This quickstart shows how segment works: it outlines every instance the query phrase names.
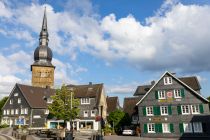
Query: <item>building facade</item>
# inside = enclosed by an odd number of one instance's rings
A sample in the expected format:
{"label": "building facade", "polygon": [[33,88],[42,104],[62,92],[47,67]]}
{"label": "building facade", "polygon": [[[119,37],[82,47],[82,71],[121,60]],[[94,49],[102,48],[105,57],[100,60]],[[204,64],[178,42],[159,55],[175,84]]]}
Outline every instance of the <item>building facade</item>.
{"label": "building facade", "polygon": [[3,107],[2,110],[3,110],[3,114],[1,122],[3,124],[7,124],[11,126],[20,125],[25,125],[31,127],[45,127],[45,126],[47,122],[47,117],[49,113],[49,111],[47,108],[47,102],[42,98],[45,97],[49,97],[55,93],[55,90],[48,88],[44,88],[29,86],[28,85],[16,84],[13,89],[7,101]]}
{"label": "building facade", "polygon": [[54,85],[54,72],[55,66],[53,66],[51,62],[52,60],[53,54],[51,50],[48,46],[49,39],[48,38],[47,22],[46,9],[45,10],[43,19],[42,28],[40,34],[39,42],[39,46],[35,49],[34,54],[34,62],[31,66],[32,76],[32,85],[37,87],[41,87],[46,88],[44,87],[48,86],[52,88]]}
{"label": "building facade", "polygon": [[[174,137],[197,136],[210,136],[210,120],[208,119],[210,116],[208,102],[200,93],[200,87],[195,84],[194,86],[192,80],[190,82],[183,78],[177,78],[172,74],[168,72],[165,72],[158,81],[151,86],[137,104],[139,112],[139,119],[142,135],[142,136],[147,137]],[[188,85],[185,83],[191,83]]]}

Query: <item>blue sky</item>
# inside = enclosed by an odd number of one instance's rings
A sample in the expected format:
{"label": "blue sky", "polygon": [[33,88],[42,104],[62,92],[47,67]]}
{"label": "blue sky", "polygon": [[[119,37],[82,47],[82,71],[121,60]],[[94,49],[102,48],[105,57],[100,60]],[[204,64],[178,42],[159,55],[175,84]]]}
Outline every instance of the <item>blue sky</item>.
{"label": "blue sky", "polygon": [[205,97],[210,96],[209,92],[210,88],[210,54],[210,0],[165,0],[131,0],[133,1],[125,0],[64,0],[60,1],[48,0],[45,4],[44,0],[22,0],[21,2],[17,0],[0,0],[0,83],[0,97],[8,95],[15,83],[31,84],[31,75],[30,66],[33,62],[33,52],[38,45],[38,39],[41,26],[44,8],[46,6],[47,10],[48,26],[50,38],[49,46],[52,50],[54,55],[53,63],[56,67],[55,76],[55,86],[58,87],[62,84],[87,84],[88,82],[99,83],[104,83],[107,96],[119,96],[122,105],[123,98],[132,96],[138,85],[149,84],[152,80],[156,80],[167,70],[171,72],[176,72],[177,77],[186,76],[197,76],[202,86],[202,93]]}

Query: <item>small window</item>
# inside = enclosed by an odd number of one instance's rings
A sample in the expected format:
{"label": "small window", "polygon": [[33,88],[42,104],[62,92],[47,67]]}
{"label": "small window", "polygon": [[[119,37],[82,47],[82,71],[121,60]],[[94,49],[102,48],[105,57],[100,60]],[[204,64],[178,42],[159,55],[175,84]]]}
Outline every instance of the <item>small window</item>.
{"label": "small window", "polygon": [[190,106],[188,105],[183,105],[181,106],[182,114],[190,114]]}
{"label": "small window", "polygon": [[164,85],[168,85],[172,84],[172,77],[164,77]]}
{"label": "small window", "polygon": [[95,117],[95,110],[91,110],[91,117]]}
{"label": "small window", "polygon": [[199,105],[191,105],[191,108],[192,114],[200,114],[199,107]]}
{"label": "small window", "polygon": [[202,123],[200,122],[193,122],[193,127],[194,133],[202,133],[203,131],[202,127]]}
{"label": "small window", "polygon": [[47,109],[45,109],[45,114],[49,114],[49,110]]}
{"label": "small window", "polygon": [[21,114],[24,114],[25,113],[25,109],[23,108],[21,108]]}
{"label": "small window", "polygon": [[90,98],[81,98],[81,104],[90,104]]}
{"label": "small window", "polygon": [[3,114],[6,115],[6,111],[5,109]]}
{"label": "small window", "polygon": [[22,103],[21,102],[21,98],[18,98],[18,104]]}
{"label": "small window", "polygon": [[10,104],[13,104],[13,99],[10,99]]}
{"label": "small window", "polygon": [[134,115],[135,116],[132,116],[133,121],[138,121],[138,116]]}
{"label": "small window", "polygon": [[162,106],[160,107],[161,111],[161,115],[168,115],[168,106]]}
{"label": "small window", "polygon": [[182,98],[181,94],[181,90],[176,90],[178,89],[174,90],[174,98]]}
{"label": "small window", "polygon": [[153,107],[146,107],[146,110],[147,116],[153,116],[154,115],[153,112]]}
{"label": "small window", "polygon": [[153,123],[149,123],[148,125],[147,123],[148,133],[155,133],[155,124]]}
{"label": "small window", "polygon": [[25,108],[25,114],[28,114],[28,108]]}
{"label": "small window", "polygon": [[158,91],[158,99],[166,99],[166,96],[165,91]]}
{"label": "small window", "polygon": [[163,123],[162,126],[163,133],[170,133],[170,124],[166,123]]}
{"label": "small window", "polygon": [[53,101],[51,98],[47,98],[47,103],[51,104]]}
{"label": "small window", "polygon": [[14,115],[14,109],[11,109],[11,115]]}
{"label": "small window", "polygon": [[33,118],[37,119],[42,117],[39,115],[35,115],[34,114]]}
{"label": "small window", "polygon": [[15,114],[19,114],[19,109],[16,109],[15,112]]}
{"label": "small window", "polygon": [[10,114],[10,110],[8,108],[7,113],[8,116]]}
{"label": "small window", "polygon": [[183,123],[184,132],[187,133],[192,133],[192,124],[190,123]]}
{"label": "small window", "polygon": [[14,96],[18,96],[18,93],[14,93]]}
{"label": "small window", "polygon": [[84,111],[84,117],[88,117],[88,111]]}

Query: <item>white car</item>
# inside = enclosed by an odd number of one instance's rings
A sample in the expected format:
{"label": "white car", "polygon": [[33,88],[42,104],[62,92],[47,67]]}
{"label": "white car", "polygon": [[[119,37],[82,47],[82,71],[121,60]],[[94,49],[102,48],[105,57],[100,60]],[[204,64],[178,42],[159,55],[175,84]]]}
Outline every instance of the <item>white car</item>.
{"label": "white car", "polygon": [[125,129],[124,131],[123,129],[122,135],[135,135],[135,131],[130,129]]}

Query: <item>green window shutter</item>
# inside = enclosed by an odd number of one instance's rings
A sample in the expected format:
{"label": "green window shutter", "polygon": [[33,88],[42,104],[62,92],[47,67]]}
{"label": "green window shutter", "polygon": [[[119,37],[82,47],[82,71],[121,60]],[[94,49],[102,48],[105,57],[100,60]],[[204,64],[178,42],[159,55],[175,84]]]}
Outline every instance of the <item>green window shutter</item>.
{"label": "green window shutter", "polygon": [[158,96],[158,91],[155,91],[155,98],[158,99],[159,99]]}
{"label": "green window shutter", "polygon": [[147,133],[148,131],[147,124],[144,124],[144,133]]}
{"label": "green window shutter", "polygon": [[179,125],[180,133],[184,133],[184,130],[183,123],[180,123]]}
{"label": "green window shutter", "polygon": [[177,111],[179,115],[182,114],[181,111],[181,106],[179,104],[177,107]]}
{"label": "green window shutter", "polygon": [[159,124],[159,132],[162,133],[163,132],[162,128],[162,124]]}
{"label": "green window shutter", "polygon": [[156,107],[157,111],[157,115],[160,115],[161,114],[160,110],[160,106],[158,106]]}
{"label": "green window shutter", "polygon": [[153,106],[153,114],[156,115],[157,115],[157,110],[156,106]]}
{"label": "green window shutter", "polygon": [[173,133],[174,131],[174,127],[172,123],[170,125],[170,132]]}
{"label": "green window shutter", "polygon": [[199,105],[200,113],[204,113],[204,111],[203,104],[201,104]]}
{"label": "green window shutter", "polygon": [[168,114],[171,115],[172,115],[172,106],[170,104],[168,107]]}
{"label": "green window shutter", "polygon": [[159,131],[159,124],[155,124],[155,132],[158,133]]}
{"label": "green window shutter", "polygon": [[181,89],[181,95],[183,99],[185,96],[185,90],[183,89]]}
{"label": "green window shutter", "polygon": [[143,116],[146,116],[146,107],[141,108],[143,109]]}

